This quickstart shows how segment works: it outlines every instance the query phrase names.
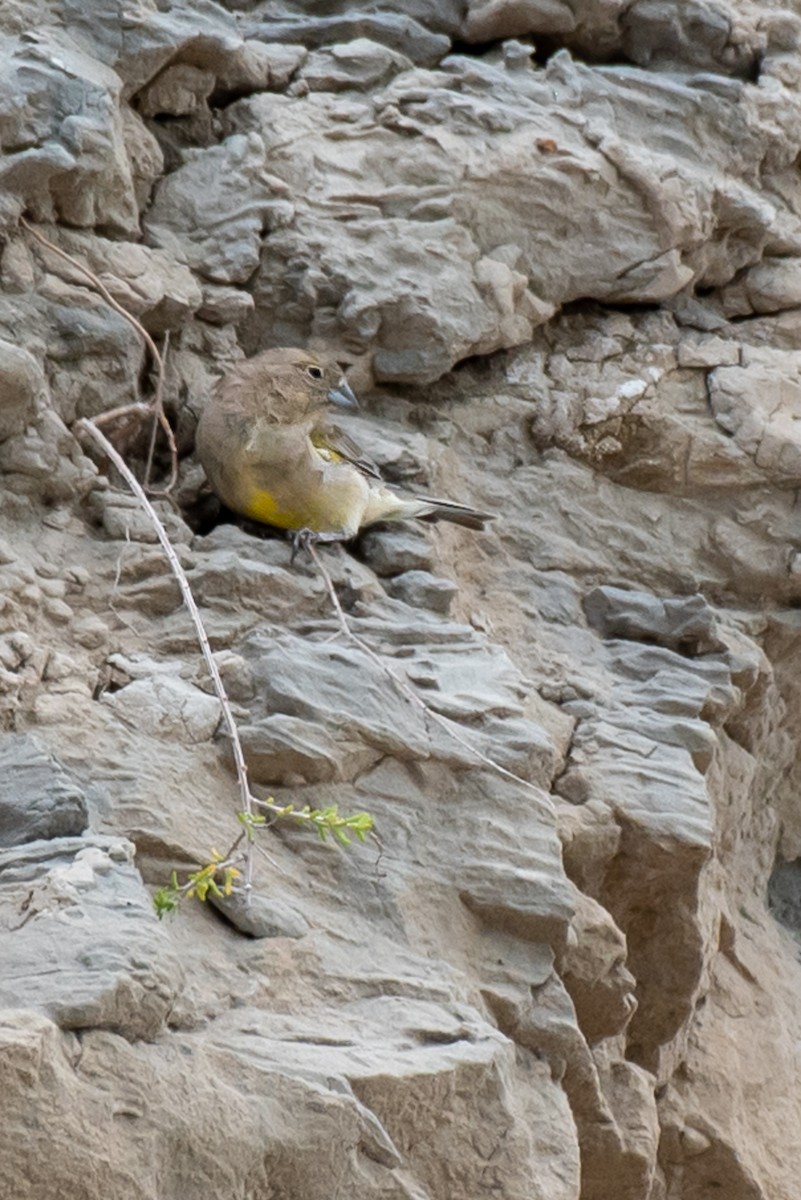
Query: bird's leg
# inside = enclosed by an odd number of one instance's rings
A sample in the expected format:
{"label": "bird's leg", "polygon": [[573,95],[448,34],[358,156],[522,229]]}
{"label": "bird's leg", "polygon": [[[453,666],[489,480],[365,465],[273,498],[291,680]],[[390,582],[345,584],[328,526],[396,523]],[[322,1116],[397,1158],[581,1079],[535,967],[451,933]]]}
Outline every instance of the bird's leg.
{"label": "bird's leg", "polygon": [[292,551],[291,549],[290,566],[294,565],[295,560],[298,554],[302,551],[309,553],[309,547],[315,536],[310,529],[300,529],[302,530],[288,531],[287,535],[291,541]]}
{"label": "bird's leg", "polygon": [[309,546],[319,543],[343,542],[349,540],[337,532],[317,532],[306,528],[295,531],[288,531],[287,536],[291,539],[292,549],[289,566],[293,565],[298,553],[302,551],[309,553]]}

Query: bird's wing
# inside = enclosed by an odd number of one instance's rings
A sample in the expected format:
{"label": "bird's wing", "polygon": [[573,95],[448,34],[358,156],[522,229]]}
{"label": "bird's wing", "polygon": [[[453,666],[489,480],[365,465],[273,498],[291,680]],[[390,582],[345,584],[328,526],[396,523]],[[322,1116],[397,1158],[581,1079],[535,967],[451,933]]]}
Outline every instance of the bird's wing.
{"label": "bird's wing", "polygon": [[354,467],[367,477],[382,479],[379,469],[363,452],[353,440],[337,426],[327,423],[316,425],[308,436],[320,457],[329,462],[346,462]]}

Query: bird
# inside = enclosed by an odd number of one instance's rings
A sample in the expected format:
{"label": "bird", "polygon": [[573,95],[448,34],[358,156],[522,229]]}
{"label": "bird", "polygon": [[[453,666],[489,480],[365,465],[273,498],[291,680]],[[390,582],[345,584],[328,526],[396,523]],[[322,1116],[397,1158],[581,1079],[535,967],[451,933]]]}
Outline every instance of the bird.
{"label": "bird", "polygon": [[412,518],[449,521],[479,531],[493,516],[464,504],[396,490],[386,485],[379,472],[349,436],[330,420],[331,409],[356,410],[359,404],[338,363],[300,348],[283,347],[266,350],[239,363],[220,379],[201,414],[196,431],[196,451],[212,490],[227,507],[247,518],[285,530],[291,536],[313,541],[348,541],[375,522],[402,521]]}

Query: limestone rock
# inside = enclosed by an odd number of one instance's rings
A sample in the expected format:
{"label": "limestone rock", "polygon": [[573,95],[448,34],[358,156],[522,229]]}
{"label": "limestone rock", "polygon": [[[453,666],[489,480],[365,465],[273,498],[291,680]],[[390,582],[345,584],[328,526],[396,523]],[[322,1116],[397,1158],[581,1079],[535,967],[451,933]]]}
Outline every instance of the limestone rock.
{"label": "limestone rock", "polygon": [[[298,737],[303,738],[304,725],[316,745],[322,739],[317,770],[334,754],[335,772],[340,777],[357,774],[380,759],[382,753],[408,754],[425,759],[431,751],[424,718],[396,689],[387,688],[387,679],[361,650],[344,646],[334,646],[283,637],[278,640],[253,638],[247,648],[260,702],[265,705],[267,718],[265,732],[269,732],[275,715],[279,713],[295,719],[293,727],[286,728],[289,746],[299,753]],[[275,753],[281,756],[282,735],[275,741]],[[263,754],[266,747],[262,738],[257,753]],[[258,778],[269,783],[262,767]],[[282,722],[279,733],[284,734],[286,723]],[[307,753],[312,760],[315,756],[310,747]],[[327,754],[322,751],[327,742],[330,748]],[[350,698],[345,708],[345,695]]]}
{"label": "limestone rock", "polygon": [[153,185],[164,168],[164,157],[156,137],[148,128],[137,112],[127,106],[122,109],[123,126],[126,150],[130,161],[133,185],[136,201],[140,209],[145,207],[149,201]]}
{"label": "limestone rock", "polygon": [[794,479],[801,463],[798,451],[797,417],[798,395],[797,362],[794,354],[764,356],[756,352],[742,366],[717,368],[710,381],[710,397],[716,420],[760,469],[790,481]]}
{"label": "limestone rock", "polygon": [[223,62],[215,67],[219,85],[232,91],[241,90],[246,86],[258,90],[265,88],[281,91],[287,87],[307,57],[308,52],[305,45],[275,42],[262,42],[248,37],[238,49],[238,53],[230,57],[229,63]]}
{"label": "limestone rock", "polygon": [[296,560],[295,568],[290,570],[291,549],[286,539],[263,541],[248,536],[233,525],[221,525],[205,538],[196,539],[195,547],[200,553],[190,573],[190,578],[195,595],[204,604],[220,603],[251,611],[263,622],[288,621],[299,612],[319,613],[322,602],[322,588]]}
{"label": "limestone rock", "polygon": [[267,785],[280,784],[314,783],[339,778],[348,769],[355,774],[376,762],[379,755],[368,747],[348,742],[343,749],[340,739],[334,738],[321,724],[281,712],[267,714],[256,722],[244,725],[241,730],[242,745],[249,773],[254,782]]}
{"label": "limestone rock", "polygon": [[115,73],[79,49],[70,39],[45,26],[19,38],[3,36],[0,45],[6,83],[0,111],[8,127],[8,145],[16,148],[4,161],[3,176],[7,196],[0,219],[6,227],[27,206],[39,221],[60,218],[68,224],[81,227],[103,225],[123,235],[138,232],[138,216],[131,165],[126,153],[122,118],[119,107],[121,81]]}
{"label": "limestone rock", "polygon": [[260,783],[354,779],[379,761],[383,754],[392,754],[404,761],[424,761],[433,756],[466,766],[493,757],[505,768],[539,784],[552,775],[558,755],[550,736],[524,712],[526,690],[506,656],[459,626],[440,628],[441,644],[423,649],[417,644],[427,628],[435,638],[438,618],[433,617],[422,627],[413,624],[404,634],[402,627],[375,621],[360,632],[370,641],[393,635],[398,645],[392,658],[383,644],[386,666],[360,646],[332,645],[329,641],[263,633],[251,635],[242,648],[251,670],[257,698],[243,736],[249,767]]}
{"label": "limestone rock", "polygon": [[[254,1036],[245,1031],[238,1040],[220,1032],[214,1042],[179,1033],[168,1068],[156,1048],[101,1030],[86,1031],[80,1041],[64,1038],[46,1018],[13,1010],[3,1012],[2,1037],[5,1093],[14,1116],[3,1124],[2,1156],[15,1164],[8,1178],[16,1190],[26,1189],[33,1200],[43,1200],[54,1185],[63,1196],[90,1195],[96,1178],[119,1195],[137,1175],[136,1189],[141,1197],[178,1200],[200,1168],[210,1188],[225,1188],[234,1161],[237,1172],[263,1190],[278,1185],[286,1194],[326,1200],[344,1145],[349,1147],[346,1186],[358,1200],[368,1200],[378,1187],[395,1200],[410,1195],[410,1187],[393,1177],[397,1153],[378,1121],[340,1076],[304,1078],[302,1072],[250,1056]],[[187,1160],[175,1152],[176,1124],[167,1136],[165,1120],[177,1097],[188,1095],[195,1088],[191,1112],[184,1106],[176,1118],[181,1146],[186,1147]],[[33,1117],[47,1135],[26,1141],[24,1130]],[[231,1091],[226,1105],[218,1105],[221,1079]],[[33,1088],[41,1072],[49,1080],[48,1088]],[[161,1165],[165,1156],[172,1162],[167,1180]],[[253,1106],[253,1097],[265,1090],[269,1098]],[[20,1158],[10,1154],[14,1147],[25,1147]],[[142,1156],[142,1136],[151,1151]],[[298,1122],[286,1119],[297,1108]]]}
{"label": "limestone rock", "polygon": [[181,981],[180,970],[159,927],[140,878],[132,863],[133,847],[125,841],[91,835],[85,839],[68,837],[33,842],[0,853],[0,902],[4,915],[2,938],[5,968],[0,986],[3,1009],[18,1007],[23,989],[27,1008],[48,1014],[62,1029],[107,1028],[130,1038],[154,1038],[162,1030]]}
{"label": "limestone rock", "polygon": [[588,594],[583,604],[590,624],[606,636],[622,637],[631,640],[654,641],[661,645],[693,656],[721,649],[723,644],[716,634],[714,612],[702,596],[661,600],[645,594],[602,586]]}
{"label": "limestone rock", "polygon": [[686,367],[709,368],[721,366],[739,365],[740,349],[736,341],[715,337],[711,337],[704,339],[685,340],[678,346],[678,362],[680,366]]}
{"label": "limestone rock", "polygon": [[165,68],[156,79],[140,92],[140,110],[145,117],[168,115],[179,117],[193,114],[207,100],[215,86],[215,76],[211,71],[203,70],[186,62]]}
{"label": "limestone rock", "polygon": [[[158,542],[158,535],[148,514],[143,510],[136,497],[109,489],[93,493],[90,502],[91,509],[97,514],[104,530],[111,538],[154,545]],[[191,532],[172,508],[157,502],[156,511],[174,545],[188,542]]]}
{"label": "limestone rock", "polygon": [[361,548],[370,566],[382,577],[394,577],[411,572],[428,572],[433,564],[431,548],[424,535],[407,526],[394,529],[369,531],[361,539]]}
{"label": "limestone rock", "polygon": [[571,33],[576,27],[576,17],[570,5],[559,0],[473,0],[469,5],[464,29],[465,39],[470,42],[484,42],[530,34],[560,35]]}
{"label": "limestone rock", "polygon": [[274,937],[297,938],[303,937],[311,929],[307,920],[279,897],[252,896],[249,901],[239,893],[228,897],[211,897],[211,903],[239,931],[255,938],[270,938]]}
{"label": "limestone rock", "polygon": [[[379,378],[418,382],[433,379],[457,359],[526,341],[559,305],[579,296],[638,302],[668,300],[692,281],[717,287],[759,259],[764,239],[775,224],[777,212],[743,183],[729,189],[727,201],[740,215],[742,239],[736,258],[730,257],[723,232],[705,232],[703,249],[696,249],[704,207],[712,203],[699,154],[702,145],[740,171],[744,155],[756,153],[755,130],[745,130],[736,150],[720,137],[738,97],[712,94],[701,118],[697,87],[630,70],[600,74],[571,63],[564,54],[555,56],[544,73],[508,71],[500,65],[453,57],[438,72],[404,71],[382,90],[374,121],[367,107],[328,92],[293,98],[262,96],[234,105],[226,116],[229,131],[263,137],[270,173],[285,181],[294,197],[309,191],[309,156],[300,148],[315,146],[316,195],[328,197],[325,213],[300,201],[267,241],[255,292],[260,344],[307,337],[338,338],[360,352],[371,351]],[[574,223],[575,236],[551,236],[549,224],[519,209],[525,189],[494,189],[491,217],[481,180],[506,171],[513,162],[515,178],[528,181],[548,211]],[[581,194],[569,182],[573,178],[605,178],[612,221],[621,221],[620,233],[606,242],[585,238],[592,214],[581,215]],[[352,188],[353,155],[344,151],[354,141],[368,160],[384,162],[394,181],[390,189]],[[646,131],[651,100],[662,114],[667,104],[677,122],[670,151]],[[683,187],[660,182],[663,156],[682,171]],[[600,255],[615,257],[615,284],[607,282]],[[637,130],[627,117],[634,92],[641,97]],[[669,233],[669,244],[654,235],[652,207]],[[569,115],[573,103],[585,114],[579,128]],[[467,178],[460,171],[466,155],[475,164]],[[436,180],[420,195],[417,179]],[[632,138],[642,139],[634,156]]]}
{"label": "limestone rock", "polygon": [[95,58],[113,69],[124,82],[126,96],[133,96],[154,79],[166,65],[185,61],[200,68],[231,70],[246,56],[242,39],[238,36],[233,18],[222,8],[209,0],[188,4],[181,0],[168,10],[146,7],[127,16],[116,9],[110,9],[100,0],[90,0],[70,12],[70,30]]}
{"label": "limestone rock", "polygon": [[21,434],[36,415],[37,406],[42,402],[46,386],[39,362],[25,350],[3,340],[0,344],[0,384],[3,394],[3,406],[0,415],[0,442],[13,435]]}
{"label": "limestone rock", "polygon": [[[346,13],[331,15],[307,15],[288,12],[283,19],[273,12],[265,23],[252,19],[243,24],[244,35],[261,37],[266,41],[296,43],[310,48],[335,43],[350,43],[358,40],[367,39],[380,43],[409,57],[413,62],[428,66],[437,62],[449,49],[449,39],[443,35],[429,30],[424,23],[407,14],[408,5],[401,6],[399,11],[392,11],[391,4],[378,10],[357,15]],[[430,11],[439,6],[429,5],[424,6]]]}
{"label": "limestone rock", "polygon": [[458,586],[453,581],[438,578],[425,570],[406,570],[393,578],[392,593],[413,607],[423,606],[446,615],[458,590]]}
{"label": "limestone rock", "polygon": [[296,78],[311,91],[332,92],[343,90],[365,90],[385,82],[394,75],[412,67],[411,59],[367,38],[357,38],[344,44],[336,44],[329,48],[311,53],[304,63]]}
{"label": "limestone rock", "polygon": [[[264,177],[264,147],[258,134],[235,136],[201,154],[197,154],[156,187],[146,226],[149,240],[211,282],[224,285],[245,283],[258,265],[262,230],[267,222],[277,225],[291,218],[294,206],[285,199],[286,189],[279,183],[275,189]],[[220,238],[216,226],[224,226],[224,237]]]}
{"label": "limestone rock", "polygon": [[163,675],[149,679],[136,680],[120,690],[103,696],[103,700],[123,722],[151,734],[191,744],[208,740],[214,735],[220,720],[220,701],[182,680]]}
{"label": "limestone rock", "polygon": [[766,39],[764,26],[760,27],[757,7],[747,6],[741,14],[735,5],[726,5],[719,9],[698,9],[691,5],[674,5],[658,0],[642,0],[631,13],[622,14],[621,28],[627,53],[638,63],[664,62],[683,62],[701,67],[722,69],[738,75],[746,74],[757,56],[765,51]]}
{"label": "limestone rock", "polygon": [[588,896],[581,896],[573,921],[574,941],[569,941],[563,960],[563,979],[575,1006],[580,1029],[591,1045],[621,1032],[634,1014],[636,1003],[634,996],[635,979],[625,966],[626,946],[624,937],[614,924],[607,911]]}
{"label": "limestone rock", "polygon": [[247,293],[235,287],[206,283],[202,288],[202,303],[197,313],[203,320],[222,325],[240,322],[250,315],[254,307],[252,297]]}
{"label": "limestone rock", "polygon": [[0,743],[0,844],[6,847],[40,839],[67,837],[81,834],[88,823],[86,799],[81,790],[53,757],[46,752],[32,735],[6,735]]}
{"label": "limestone rock", "polygon": [[[201,289],[191,272],[160,251],[136,244],[102,239],[73,233],[62,238],[64,248],[92,269],[108,287],[115,299],[133,315],[140,318],[150,330],[160,332],[180,326],[197,310],[201,302]],[[60,263],[59,272],[76,283],[85,284],[85,276]]]}

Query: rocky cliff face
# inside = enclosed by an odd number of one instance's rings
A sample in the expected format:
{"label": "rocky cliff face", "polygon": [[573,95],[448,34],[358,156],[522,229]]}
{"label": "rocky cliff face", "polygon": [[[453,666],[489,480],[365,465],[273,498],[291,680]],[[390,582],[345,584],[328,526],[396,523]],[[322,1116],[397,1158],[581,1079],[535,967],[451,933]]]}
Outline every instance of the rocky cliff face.
{"label": "rocky cliff face", "polygon": [[[801,1002],[800,542],[797,495],[801,480],[801,6],[731,0],[376,0],[372,3],[7,0],[0,15],[0,456],[3,520],[0,542],[0,1197],[21,1200],[184,1200],[191,1194],[252,1200],[698,1200],[797,1200]],[[442,718],[415,707],[367,652],[341,637],[320,575],[278,541],[196,514],[201,475],[191,455],[193,426],[218,374],[241,354],[283,343],[336,351],[367,403],[353,428],[388,476],[496,511],[492,530],[381,531],[324,554],[356,634]],[[237,795],[218,712],[179,593],[144,513],[87,458],[73,423],[132,401],[149,362],[141,339],[76,269],[34,240],[20,218],[88,267],[159,342],[169,333],[167,398],[182,453],[179,505],[157,502],[196,593],[237,715],[254,786],[284,802],[372,812],[382,841],[343,853],[281,825],[259,840],[256,899],[246,915],[194,904],[159,924],[151,891],[235,837]]]}

